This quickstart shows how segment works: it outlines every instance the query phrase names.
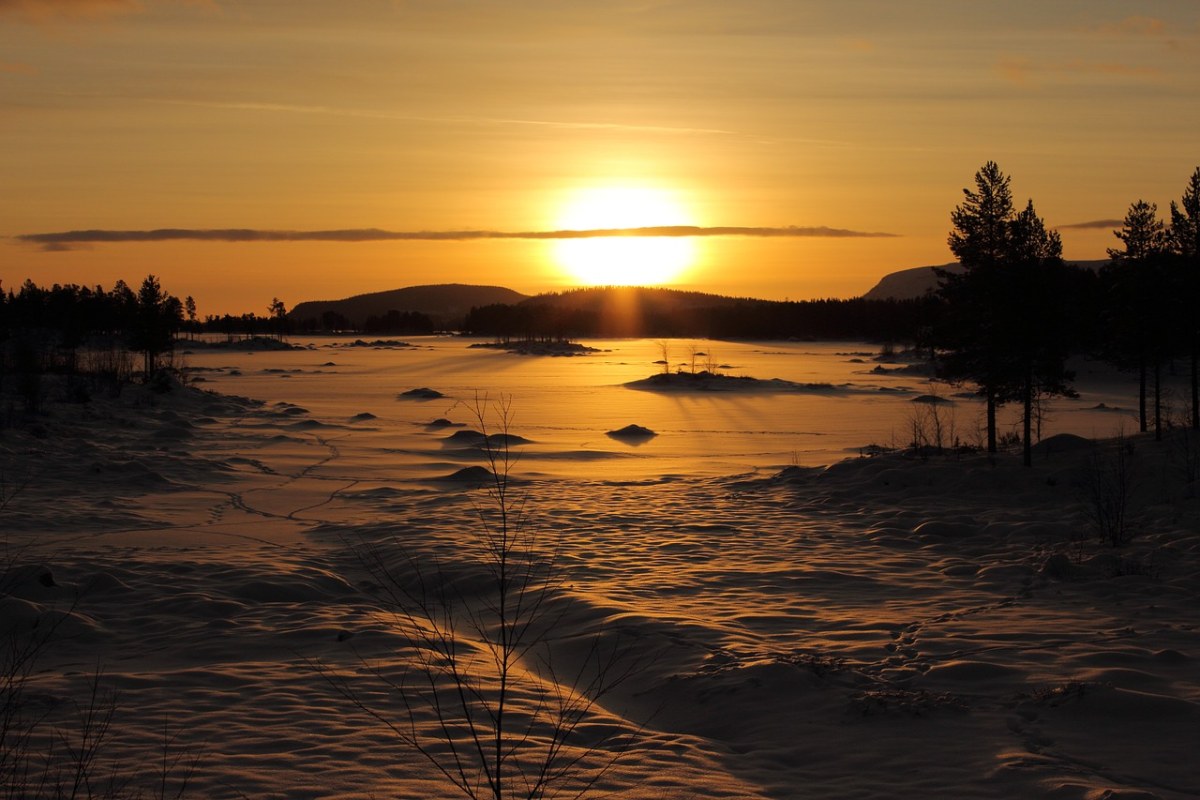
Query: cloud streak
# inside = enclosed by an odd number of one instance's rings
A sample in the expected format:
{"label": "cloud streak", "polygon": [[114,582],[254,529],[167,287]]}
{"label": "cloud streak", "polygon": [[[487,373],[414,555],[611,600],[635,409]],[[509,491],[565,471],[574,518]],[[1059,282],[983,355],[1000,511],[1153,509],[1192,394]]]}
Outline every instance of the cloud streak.
{"label": "cloud streak", "polygon": [[1034,84],[1040,79],[1053,77],[1068,78],[1083,76],[1098,76],[1149,80],[1165,77],[1163,72],[1160,68],[1113,61],[1102,62],[1077,59],[1064,61],[1038,60],[1017,56],[1004,56],[996,63],[995,68],[1008,82],[1022,86]]}
{"label": "cloud streak", "polygon": [[288,104],[281,103],[186,100],[170,98],[148,98],[149,102],[171,105],[230,110],[311,115],[318,115],[413,122],[471,125],[524,126],[577,130],[627,131],[666,134],[727,136],[737,134],[731,130],[693,127],[642,125],[589,121],[576,121],[469,116],[425,116],[332,106]]}
{"label": "cloud streak", "polygon": [[32,23],[41,23],[66,19],[79,19],[92,20],[114,15],[138,12],[143,10],[142,3],[137,0],[0,0],[0,13],[10,13]]}
{"label": "cloud streak", "polygon": [[692,226],[677,225],[626,228],[574,229],[535,231],[456,230],[446,231],[394,231],[374,228],[301,231],[292,230],[167,228],[147,230],[109,230],[93,229],[16,235],[16,241],[39,246],[47,251],[59,251],[90,244],[189,241],[232,243],[277,242],[335,242],[350,243],[376,241],[556,240],[623,237],[666,237],[853,238],[890,238],[898,235],[882,232],[867,232],[821,226],[811,227]]}
{"label": "cloud streak", "polygon": [[1111,219],[1096,220],[1055,226],[1057,230],[1079,230],[1102,229],[1118,229],[1122,228],[1124,224],[1123,220]]}
{"label": "cloud streak", "polygon": [[[32,24],[43,24],[64,21],[96,21],[123,15],[144,13],[147,9],[145,0],[0,0],[0,15],[7,14]],[[187,5],[217,8],[215,0],[180,0]]]}
{"label": "cloud streak", "polygon": [[38,73],[38,70],[30,64],[23,62],[8,62],[0,61],[0,73],[34,75]]}

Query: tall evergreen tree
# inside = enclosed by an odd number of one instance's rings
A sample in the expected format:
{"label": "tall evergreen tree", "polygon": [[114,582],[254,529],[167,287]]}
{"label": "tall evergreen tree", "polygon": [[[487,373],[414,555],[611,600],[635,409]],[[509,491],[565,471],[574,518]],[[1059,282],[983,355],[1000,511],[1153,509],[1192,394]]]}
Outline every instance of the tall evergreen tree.
{"label": "tall evergreen tree", "polygon": [[1190,360],[1191,425],[1195,429],[1200,428],[1200,349],[1200,286],[1200,167],[1197,167],[1191,176],[1179,204],[1171,202],[1169,236],[1171,247],[1178,260],[1179,296],[1184,306],[1180,321]]}
{"label": "tall evergreen tree", "polygon": [[1156,438],[1161,438],[1162,408],[1162,366],[1169,354],[1170,342],[1169,305],[1172,292],[1166,288],[1168,276],[1165,266],[1168,244],[1164,223],[1159,219],[1156,205],[1139,199],[1130,206],[1120,230],[1113,233],[1124,244],[1124,248],[1108,248],[1110,264],[1104,275],[1110,297],[1110,357],[1118,363],[1136,368],[1139,378],[1139,430],[1148,431],[1147,384],[1152,379],[1154,395],[1154,422]]}
{"label": "tall evergreen tree", "polygon": [[948,351],[942,365],[942,375],[951,380],[975,381],[986,404],[987,449],[991,454],[997,451],[996,419],[1000,398],[1003,310],[993,299],[1004,286],[1003,267],[1006,261],[1014,211],[1009,177],[1003,174],[995,162],[989,161],[975,175],[975,190],[963,188],[964,200],[951,214],[953,228],[948,238],[948,245],[965,270],[959,274],[940,272],[940,294],[947,303],[948,311],[940,338]]}
{"label": "tall evergreen tree", "polygon": [[997,450],[996,409],[1008,400],[1022,403],[1024,464],[1031,465],[1033,425],[1038,400],[1043,396],[1073,394],[1065,364],[1073,336],[1067,299],[1071,294],[1071,278],[1061,256],[1062,247],[1058,232],[1048,231],[1030,201],[1024,210],[1015,214],[1008,177],[991,161],[975,175],[976,190],[964,189],[965,201],[950,215],[954,228],[947,241],[965,270],[960,274],[941,272],[940,294],[947,306],[946,323],[939,338],[944,349],[941,373],[950,380],[974,382],[986,402],[988,452]]}
{"label": "tall evergreen tree", "polygon": [[182,321],[183,309],[179,299],[164,292],[158,279],[153,275],[147,275],[136,296],[132,330],[129,330],[131,348],[143,353],[145,377],[149,379],[154,372],[160,355],[173,349],[174,335],[178,330]]}
{"label": "tall evergreen tree", "polygon": [[12,325],[12,305],[11,298],[4,292],[2,280],[0,280],[0,389],[3,389],[4,378],[8,370],[7,343]]}
{"label": "tall evergreen tree", "polygon": [[1065,369],[1076,326],[1067,305],[1070,282],[1069,269],[1063,261],[1061,239],[1057,231],[1048,231],[1031,202],[1011,223],[1005,278],[1004,295],[996,299],[1007,307],[1004,351],[1006,355],[1000,391],[1001,399],[1019,401],[1022,406],[1023,438],[1023,464],[1032,465],[1033,423],[1037,401],[1044,396],[1073,396],[1072,374]]}
{"label": "tall evergreen tree", "polygon": [[198,325],[197,314],[197,306],[193,297],[189,294],[184,301],[183,307],[186,315],[188,336],[189,340],[193,338]]}
{"label": "tall evergreen tree", "polygon": [[966,269],[998,267],[1006,257],[1011,230],[1010,225],[1014,215],[1014,209],[1009,177],[1003,173],[995,162],[989,160],[975,175],[976,190],[963,189],[964,201],[952,211],[951,220],[954,227],[948,238],[950,249]]}
{"label": "tall evergreen tree", "polygon": [[282,341],[286,336],[288,324],[286,304],[277,297],[273,297],[271,302],[268,307],[269,317],[269,324],[272,331],[276,338]]}

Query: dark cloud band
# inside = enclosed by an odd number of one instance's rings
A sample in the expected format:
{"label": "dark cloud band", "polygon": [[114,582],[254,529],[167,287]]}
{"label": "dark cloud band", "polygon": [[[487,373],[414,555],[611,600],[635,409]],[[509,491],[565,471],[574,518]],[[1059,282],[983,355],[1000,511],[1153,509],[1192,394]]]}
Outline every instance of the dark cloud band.
{"label": "dark cloud band", "polygon": [[1108,219],[1097,220],[1056,226],[1057,230],[1077,230],[1100,229],[1120,229],[1124,224],[1122,220]]}
{"label": "dark cloud band", "polygon": [[432,231],[393,231],[378,229],[353,229],[302,231],[244,229],[192,229],[170,228],[147,230],[83,230],[17,235],[17,241],[39,245],[46,249],[59,250],[82,244],[134,242],[193,241],[226,242],[296,242],[319,241],[329,242],[400,241],[459,241],[491,239],[551,240],[621,237],[819,237],[834,238],[893,237],[895,233],[865,232],[826,227],[653,226],[651,227],[511,232],[482,230]]}

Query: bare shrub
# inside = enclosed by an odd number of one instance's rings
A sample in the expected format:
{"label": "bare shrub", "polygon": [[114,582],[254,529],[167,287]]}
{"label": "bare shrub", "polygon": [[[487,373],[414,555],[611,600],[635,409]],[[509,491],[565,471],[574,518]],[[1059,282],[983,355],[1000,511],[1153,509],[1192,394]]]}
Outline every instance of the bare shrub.
{"label": "bare shrub", "polygon": [[[49,626],[42,626],[41,630],[22,625],[15,612],[20,601],[12,597],[18,581],[20,558],[23,554],[23,548],[14,548],[6,537],[0,542],[2,558],[0,562],[0,605],[5,611],[0,617],[0,786],[5,787],[5,798],[22,797],[35,771],[32,756],[33,750],[31,741],[43,715],[35,712],[27,697],[27,688],[38,658],[48,645],[52,631]],[[9,489],[0,479],[0,513],[6,509],[17,491]]]}
{"label": "bare shrub", "polygon": [[661,364],[663,374],[670,374],[670,346],[668,341],[664,339],[662,340],[656,340],[655,344],[660,354],[660,358],[656,363]]}
{"label": "bare shrub", "polygon": [[986,449],[986,419],[984,413],[979,413],[975,417],[971,426],[967,429],[966,436],[966,442],[967,446],[974,450],[982,452]]}
{"label": "bare shrub", "polygon": [[[53,586],[53,578],[47,570],[38,574],[29,568],[35,560],[26,548],[13,547],[6,537],[0,541],[0,647],[0,800],[137,800],[148,796],[156,800],[183,799],[200,758],[199,751],[182,743],[164,727],[162,745],[154,766],[123,765],[105,755],[117,734],[113,724],[119,706],[116,692],[105,686],[99,666],[91,675],[84,700],[73,703],[74,712],[66,721],[51,724],[52,707],[32,689],[41,663],[54,646],[60,628],[78,607],[79,597],[73,596],[54,614],[39,613],[36,618],[10,612],[31,606],[18,596],[22,584],[32,579]],[[0,514],[19,489],[9,491],[0,478]],[[149,792],[144,785],[146,777],[155,779]]]}
{"label": "bare shrub", "polygon": [[80,351],[80,372],[91,375],[98,382],[105,386],[116,387],[130,383],[133,375],[133,357],[129,350],[124,347],[122,343],[115,339],[95,340],[89,347]]}
{"label": "bare shrub", "polygon": [[997,442],[998,448],[1003,449],[1014,449],[1022,446],[1022,439],[1021,434],[1017,431],[1008,431],[999,435]]}
{"label": "bare shrub", "polygon": [[1167,440],[1169,444],[1169,460],[1185,483],[1189,485],[1194,484],[1200,476],[1200,432],[1190,426],[1187,420],[1169,417],[1167,423]]}
{"label": "bare shrub", "polygon": [[180,800],[185,797],[201,756],[199,750],[180,743],[179,732],[172,734],[165,724],[161,747],[154,759],[127,764],[108,756],[110,748],[121,736],[114,723],[120,707],[117,693],[105,685],[101,670],[91,673],[84,699],[72,702],[72,712],[67,720],[51,726],[48,721],[49,710],[27,693],[29,673],[20,674],[10,702],[5,703],[0,734],[5,734],[0,753],[0,799],[11,800]]}
{"label": "bare shrub", "polygon": [[927,400],[912,403],[907,421],[910,440],[909,445],[912,450],[918,453],[925,453],[931,450],[939,454],[959,445],[955,411],[931,383],[926,395]]}
{"label": "bare shrub", "polygon": [[1118,547],[1124,545],[1133,537],[1130,522],[1130,509],[1133,492],[1135,488],[1134,448],[1132,443],[1121,434],[1113,443],[1096,447],[1089,456],[1084,470],[1082,488],[1085,513],[1094,532],[1107,546]]}
{"label": "bare shrub", "polygon": [[[618,637],[594,637],[587,645],[567,644],[556,627],[563,620],[558,594],[564,579],[555,561],[557,547],[547,547],[527,518],[524,498],[516,495],[508,478],[515,458],[508,448],[511,408],[505,400],[489,408],[486,398],[477,398],[473,409],[482,437],[482,448],[491,476],[486,507],[478,507],[479,535],[456,554],[476,556],[452,563],[421,556],[397,542],[359,547],[359,557],[378,589],[413,666],[398,669],[393,658],[363,665],[399,705],[396,712],[389,711],[375,693],[356,689],[348,678],[321,664],[313,665],[354,706],[388,728],[403,745],[417,752],[465,797],[507,800],[513,798],[584,797],[634,742],[634,732],[584,730],[604,699],[636,668]],[[489,411],[499,419],[499,432],[489,434]]]}

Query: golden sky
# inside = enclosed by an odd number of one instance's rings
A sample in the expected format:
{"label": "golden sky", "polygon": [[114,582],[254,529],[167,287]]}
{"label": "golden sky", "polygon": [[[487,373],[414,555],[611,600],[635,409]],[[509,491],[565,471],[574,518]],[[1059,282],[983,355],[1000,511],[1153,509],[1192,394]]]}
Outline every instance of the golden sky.
{"label": "golden sky", "polygon": [[[993,159],[1010,175],[1019,204],[1030,196],[1049,225],[1061,228],[1068,259],[1100,259],[1128,205],[1141,197],[1166,210],[1200,161],[1200,4],[1193,0],[1011,0],[1004,2],[753,0],[423,0],[0,0],[0,275],[6,288],[24,281],[104,284],[156,274],[171,293],[195,296],[201,314],[265,310],[273,295],[289,304],[433,282],[488,283],[534,293],[586,282],[624,282],[639,276],[711,292],[791,299],[862,294],[889,270],[952,261],[946,242],[950,212],[982,163]],[[609,236],[564,244],[554,231],[648,226],[735,229],[681,231],[661,249],[598,250]],[[664,277],[638,260],[681,261]],[[578,258],[615,270],[584,275]]]}

